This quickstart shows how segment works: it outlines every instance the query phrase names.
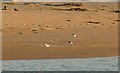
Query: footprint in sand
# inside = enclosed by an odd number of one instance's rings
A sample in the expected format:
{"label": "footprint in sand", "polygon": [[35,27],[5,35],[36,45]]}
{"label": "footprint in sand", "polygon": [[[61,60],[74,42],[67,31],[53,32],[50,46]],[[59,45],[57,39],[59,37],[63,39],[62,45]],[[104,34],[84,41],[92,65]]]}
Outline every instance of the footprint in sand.
{"label": "footprint in sand", "polygon": [[20,34],[24,34],[21,32],[17,33]]}
{"label": "footprint in sand", "polygon": [[14,24],[3,24],[6,26],[12,26]]}
{"label": "footprint in sand", "polygon": [[82,27],[82,29],[85,29],[85,27]]}
{"label": "footprint in sand", "polygon": [[55,28],[57,29],[63,29],[63,27],[62,26],[58,26],[58,27]]}
{"label": "footprint in sand", "polygon": [[9,29],[13,29],[15,28],[11,28]]}
{"label": "footprint in sand", "polygon": [[93,26],[95,27],[92,28],[99,28],[97,27]]}
{"label": "footprint in sand", "polygon": [[32,32],[37,33],[37,31],[38,30],[35,29],[31,30]]}
{"label": "footprint in sand", "polygon": [[29,28],[30,32],[37,33],[37,29],[35,28]]}
{"label": "footprint in sand", "polygon": [[52,44],[55,44],[55,41],[51,40],[48,41]]}
{"label": "footprint in sand", "polygon": [[103,25],[105,24],[100,24]]}
{"label": "footprint in sand", "polygon": [[114,21],[120,22],[120,20],[116,20]]}
{"label": "footprint in sand", "polygon": [[42,26],[40,24],[37,26]]}
{"label": "footprint in sand", "polygon": [[70,20],[65,20],[68,21],[72,21]]}
{"label": "footprint in sand", "polygon": [[113,28],[113,26],[110,26],[110,28]]}
{"label": "footprint in sand", "polygon": [[83,24],[78,24],[81,25]]}
{"label": "footprint in sand", "polygon": [[115,24],[115,22],[112,22],[112,24]]}

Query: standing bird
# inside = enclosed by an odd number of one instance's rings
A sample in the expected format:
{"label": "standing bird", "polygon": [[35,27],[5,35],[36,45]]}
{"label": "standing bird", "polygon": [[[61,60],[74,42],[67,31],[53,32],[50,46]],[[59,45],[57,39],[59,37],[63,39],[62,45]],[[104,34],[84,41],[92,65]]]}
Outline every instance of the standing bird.
{"label": "standing bird", "polygon": [[69,41],[67,42],[71,45],[75,44],[71,41]]}
{"label": "standing bird", "polygon": [[15,7],[14,10],[15,11],[17,12],[18,11]]}
{"label": "standing bird", "polygon": [[48,49],[50,46],[50,45],[45,43],[45,45]]}
{"label": "standing bird", "polygon": [[7,5],[6,7],[5,5],[3,10],[7,10]]}
{"label": "standing bird", "polygon": [[74,33],[72,34],[74,38],[75,37],[78,36]]}

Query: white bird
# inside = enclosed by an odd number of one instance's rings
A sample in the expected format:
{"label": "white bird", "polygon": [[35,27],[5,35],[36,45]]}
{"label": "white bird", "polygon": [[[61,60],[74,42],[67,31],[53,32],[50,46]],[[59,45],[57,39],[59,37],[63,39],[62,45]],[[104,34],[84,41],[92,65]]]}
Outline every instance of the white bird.
{"label": "white bird", "polygon": [[71,45],[75,44],[71,41],[69,41],[69,44]]}
{"label": "white bird", "polygon": [[78,36],[74,33],[72,34],[74,38],[75,37]]}
{"label": "white bird", "polygon": [[49,44],[45,44],[45,45],[48,49],[50,46]]}

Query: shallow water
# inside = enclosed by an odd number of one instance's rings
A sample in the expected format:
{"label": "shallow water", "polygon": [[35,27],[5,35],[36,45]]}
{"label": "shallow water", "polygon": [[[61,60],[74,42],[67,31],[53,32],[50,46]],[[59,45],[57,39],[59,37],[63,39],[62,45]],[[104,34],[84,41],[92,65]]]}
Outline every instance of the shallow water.
{"label": "shallow water", "polygon": [[50,59],[34,60],[4,60],[3,63],[3,71],[118,71],[118,57],[108,57],[104,58],[87,58],[71,59]]}

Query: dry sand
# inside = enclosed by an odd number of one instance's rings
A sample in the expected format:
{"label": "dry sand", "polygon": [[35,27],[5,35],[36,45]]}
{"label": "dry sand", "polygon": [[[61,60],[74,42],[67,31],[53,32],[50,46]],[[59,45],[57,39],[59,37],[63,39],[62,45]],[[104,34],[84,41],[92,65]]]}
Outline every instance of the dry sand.
{"label": "dry sand", "polygon": [[[2,29],[3,35],[3,58],[4,60],[13,59],[37,59],[58,58],[83,58],[96,57],[100,57],[117,56],[118,54],[118,24],[119,20],[118,19],[118,15],[119,11],[118,10],[118,4],[116,3],[82,3],[82,5],[65,5],[63,2],[63,6],[61,3],[50,3],[43,3],[31,4],[25,5],[21,3],[17,4],[3,4],[3,6],[7,6],[7,10],[2,10],[3,14],[2,16],[3,22],[3,31]],[[50,44],[49,48],[45,47],[44,43]],[[72,34],[73,34],[74,32],[78,35],[74,38]],[[67,42],[71,41],[75,44],[71,45]],[[17,12],[12,9],[16,8],[20,11]]]}

